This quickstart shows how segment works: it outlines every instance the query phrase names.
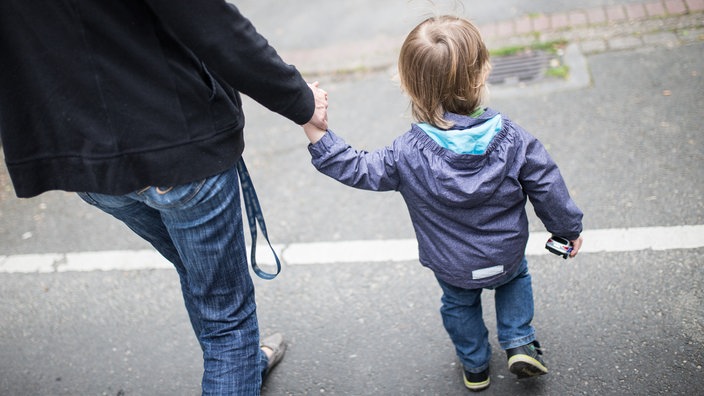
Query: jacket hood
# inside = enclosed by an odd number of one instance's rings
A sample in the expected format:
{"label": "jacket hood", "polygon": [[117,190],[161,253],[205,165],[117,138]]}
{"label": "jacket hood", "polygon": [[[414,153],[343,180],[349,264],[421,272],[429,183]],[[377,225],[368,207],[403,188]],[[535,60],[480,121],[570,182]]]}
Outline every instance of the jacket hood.
{"label": "jacket hood", "polygon": [[421,160],[426,163],[422,168],[427,170],[417,177],[425,178],[424,183],[429,187],[428,192],[441,202],[453,207],[474,207],[482,204],[490,198],[503,183],[515,156],[515,149],[508,149],[508,144],[501,144],[509,139],[508,121],[493,109],[487,109],[482,115],[476,118],[450,113],[444,114],[447,120],[454,122],[454,126],[448,130],[439,130],[426,124],[413,124],[411,133],[417,139]]}

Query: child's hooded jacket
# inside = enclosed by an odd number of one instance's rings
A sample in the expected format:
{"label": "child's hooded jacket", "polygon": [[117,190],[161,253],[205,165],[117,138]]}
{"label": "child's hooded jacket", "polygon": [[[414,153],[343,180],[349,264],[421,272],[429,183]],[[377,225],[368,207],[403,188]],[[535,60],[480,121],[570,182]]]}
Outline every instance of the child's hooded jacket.
{"label": "child's hooded jacket", "polygon": [[[450,131],[445,131],[449,136],[467,134],[474,135],[475,146],[467,150],[483,154],[462,154],[442,146],[442,139],[434,135],[427,124],[413,124],[409,131],[396,139],[391,146],[372,152],[356,151],[330,130],[315,144],[309,146],[313,164],[321,172],[345,184],[356,188],[379,191],[397,190],[401,193],[407,205],[418,241],[420,262],[434,271],[437,277],[450,284],[465,288],[489,287],[506,282],[522,262],[528,237],[528,222],[525,209],[526,199],[530,198],[537,214],[549,232],[573,240],[582,232],[582,213],[572,200],[557,166],[539,141],[523,129],[495,111],[488,109],[477,118],[448,113],[444,117],[456,124]],[[486,134],[494,135],[487,144]]]}

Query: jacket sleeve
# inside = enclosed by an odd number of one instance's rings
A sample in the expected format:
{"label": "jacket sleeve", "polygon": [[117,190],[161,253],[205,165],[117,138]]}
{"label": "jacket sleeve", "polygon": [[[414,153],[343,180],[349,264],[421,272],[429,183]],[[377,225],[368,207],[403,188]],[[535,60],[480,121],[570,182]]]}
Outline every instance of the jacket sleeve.
{"label": "jacket sleeve", "polygon": [[164,27],[186,46],[214,72],[236,90],[249,96],[269,109],[299,124],[304,124],[310,120],[315,110],[314,97],[308,85],[294,66],[286,64],[269,44],[266,39],[257,32],[249,20],[243,16],[235,6],[223,0],[145,0]]}
{"label": "jacket sleeve", "polygon": [[358,151],[349,146],[343,139],[329,130],[317,143],[309,145],[309,151],[312,156],[312,164],[322,173],[346,185],[361,189],[377,191],[389,191],[398,189],[399,181],[393,147],[389,147],[372,152]]}
{"label": "jacket sleeve", "polygon": [[537,215],[550,233],[567,238],[571,240],[576,239],[582,233],[582,220],[583,214],[571,198],[565,183],[557,166],[548,153],[544,146],[535,138],[525,133],[525,161],[520,172],[520,180],[522,185],[535,209]]}

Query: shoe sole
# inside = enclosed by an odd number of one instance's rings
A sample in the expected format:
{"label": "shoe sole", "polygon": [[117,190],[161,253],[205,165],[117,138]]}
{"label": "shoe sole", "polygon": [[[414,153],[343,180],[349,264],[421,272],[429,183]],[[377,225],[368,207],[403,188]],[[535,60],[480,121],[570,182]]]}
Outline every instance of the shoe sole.
{"label": "shoe sole", "polygon": [[272,354],[268,361],[267,368],[267,373],[273,369],[283,358],[286,351],[286,345],[282,335],[277,333],[266,338],[261,341],[260,348],[265,347],[271,350]]}
{"label": "shoe sole", "polygon": [[533,377],[543,375],[548,373],[548,369],[539,361],[527,355],[515,355],[510,358],[508,362],[510,372],[518,376],[519,379]]}
{"label": "shoe sole", "polygon": [[465,375],[464,378],[464,383],[466,387],[470,390],[475,391],[480,391],[485,389],[489,387],[490,383],[490,378],[487,378],[487,380],[480,382],[469,382],[466,377]]}

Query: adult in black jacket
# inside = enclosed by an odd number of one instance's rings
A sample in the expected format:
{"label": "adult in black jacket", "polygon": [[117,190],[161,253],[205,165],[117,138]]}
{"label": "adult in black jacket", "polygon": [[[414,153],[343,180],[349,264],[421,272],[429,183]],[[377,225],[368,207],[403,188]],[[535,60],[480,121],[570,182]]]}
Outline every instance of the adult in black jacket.
{"label": "adult in black jacket", "polygon": [[53,0],[48,2],[5,0],[0,2],[0,128],[7,166],[18,197],[31,197],[53,189],[79,192],[82,198],[123,221],[173,263],[180,276],[185,305],[204,354],[205,366],[202,385],[204,394],[258,394],[263,373],[281,357],[280,342],[268,349],[277,349],[271,361],[260,348],[253,289],[245,254],[236,166],[243,150],[243,116],[239,92],[245,93],[263,105],[298,124],[310,122],[326,128],[325,92],[304,81],[296,69],[282,61],[276,52],[237,9],[223,0],[131,0],[109,1],[85,0]]}

